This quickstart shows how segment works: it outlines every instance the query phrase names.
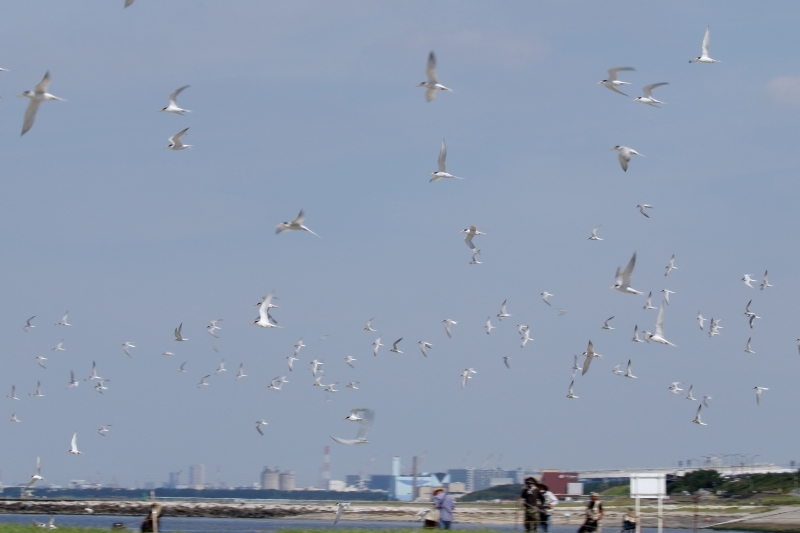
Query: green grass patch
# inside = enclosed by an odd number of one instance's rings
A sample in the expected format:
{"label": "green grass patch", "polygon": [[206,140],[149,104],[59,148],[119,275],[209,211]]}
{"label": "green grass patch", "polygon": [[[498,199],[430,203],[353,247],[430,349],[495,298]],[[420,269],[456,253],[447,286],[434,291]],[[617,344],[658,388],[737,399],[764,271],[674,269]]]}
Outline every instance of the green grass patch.
{"label": "green grass patch", "polygon": [[[31,533],[35,532],[46,531],[31,524],[18,524],[0,523],[0,533]],[[110,529],[75,527],[61,526],[56,522],[57,531],[61,533],[95,533],[102,532],[107,533]]]}
{"label": "green grass patch", "polygon": [[753,524],[743,523],[741,524],[732,524],[719,526],[717,527],[713,526],[709,528],[720,531],[724,531],[728,530],[733,531],[747,531],[773,533],[800,533],[800,524],[793,525],[785,524]]}

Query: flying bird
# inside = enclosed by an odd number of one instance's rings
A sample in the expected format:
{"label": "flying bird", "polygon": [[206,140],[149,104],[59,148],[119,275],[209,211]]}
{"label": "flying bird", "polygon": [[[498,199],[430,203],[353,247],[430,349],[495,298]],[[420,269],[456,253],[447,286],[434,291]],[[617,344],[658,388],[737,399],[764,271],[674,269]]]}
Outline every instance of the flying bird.
{"label": "flying bird", "polygon": [[477,372],[472,368],[466,368],[461,374],[461,388],[463,389],[466,387],[468,380],[472,379],[471,373],[472,374],[476,374]]}
{"label": "flying bird", "polygon": [[624,146],[617,145],[610,150],[618,151],[618,159],[623,171],[627,171],[629,162],[630,162],[632,155],[638,155],[644,157],[644,156],[635,150],[631,148]]}
{"label": "flying bird", "polygon": [[487,317],[487,320],[484,327],[486,331],[487,334],[490,334],[492,329],[495,329],[495,325],[494,327],[491,322],[491,317]]}
{"label": "flying bird", "polygon": [[587,240],[600,241],[605,240],[597,236],[597,232],[601,226],[602,225],[599,225],[593,229],[590,236]]}
{"label": "flying bird", "polygon": [[436,73],[437,64],[435,55],[432,50],[429,55],[426,70],[426,74],[427,80],[420,83],[417,87],[426,87],[425,96],[427,102],[431,102],[435,97],[436,91],[441,90],[453,92],[450,88],[444,86],[439,83]]}
{"label": "flying bird", "polygon": [[510,369],[509,360],[510,360],[510,356],[503,356],[503,361],[505,365],[508,369]]}
{"label": "flying bird", "polygon": [[279,223],[276,227],[276,234],[280,234],[284,231],[305,231],[319,237],[321,237],[315,233],[304,225],[303,226],[304,217],[305,219],[304,211],[301,209],[297,217],[294,221],[290,222],[285,222]]}
{"label": "flying bird", "polygon": [[212,336],[216,338],[218,338],[218,336],[214,334],[214,331],[222,329],[218,325],[217,327],[217,322],[219,322],[223,320],[221,319],[214,319],[216,320],[211,320],[209,326],[206,327],[207,332]]}
{"label": "flying bird", "polygon": [[165,148],[177,151],[189,148],[193,145],[184,144],[181,139],[183,135],[185,135],[189,128],[187,127],[169,138],[169,144]]}
{"label": "flying bird", "polygon": [[29,396],[34,397],[41,397],[45,396],[41,393],[41,385],[39,381],[37,381],[37,386],[35,392],[32,394],[29,393]]}
{"label": "flying bird", "polygon": [[697,399],[693,397],[693,385],[690,385],[687,395],[685,399],[692,401],[696,401]]}
{"label": "flying bird", "polygon": [[367,444],[369,442],[366,438],[366,433],[371,427],[374,421],[374,411],[367,409],[360,409],[360,417],[363,419],[359,421],[360,426],[357,435],[355,439],[343,439],[335,437],[330,437],[335,441],[342,444],[351,445]]}
{"label": "flying bird", "polygon": [[427,353],[426,349],[430,349],[432,348],[432,344],[428,342],[424,341],[418,341],[418,345],[419,345],[421,351],[425,357],[427,357]]}
{"label": "flying bird", "polygon": [[135,348],[136,346],[130,342],[126,341],[126,342],[122,344],[123,349],[125,353],[128,357],[132,357],[131,353],[129,352],[130,348]]}
{"label": "flying bird", "polygon": [[265,420],[261,419],[257,421],[256,420],[255,427],[259,434],[263,436],[264,434],[261,428],[263,426],[269,425],[268,424]]}
{"label": "flying bird", "polygon": [[351,356],[347,356],[345,359],[346,364],[352,368],[355,368],[353,364],[352,363],[357,360],[355,358]]}
{"label": "flying bird", "polygon": [[76,379],[73,371],[70,371],[71,378],[67,388],[71,388],[79,386],[79,382]]}
{"label": "flying bird", "polygon": [[762,290],[769,287],[773,287],[773,285],[768,282],[768,271],[765,271],[765,272],[760,288]]}
{"label": "flying bird", "polygon": [[211,375],[207,375],[203,377],[197,385],[198,388],[201,387],[210,385],[206,382],[207,379],[211,377]]}
{"label": "flying bird", "polygon": [[485,233],[478,231],[476,226],[473,225],[468,228],[461,230],[460,233],[466,233],[465,242],[470,249],[475,250],[476,248],[472,241],[475,236],[480,235],[485,235]]}
{"label": "flying bird", "polygon": [[507,318],[512,316],[513,315],[507,313],[506,305],[508,300],[504,300],[502,304],[501,305],[500,311],[496,316],[501,322],[503,318]]}
{"label": "flying bird", "polygon": [[641,340],[638,335],[638,325],[635,325],[633,337],[631,340],[634,342],[640,343],[646,341]]}
{"label": "flying bird", "polygon": [[392,349],[391,347],[390,352],[401,354],[403,353],[403,352],[399,350],[398,345],[402,340],[402,336],[400,339],[396,340],[393,344]]}
{"label": "flying bird", "polygon": [[570,384],[568,391],[568,395],[566,397],[570,399],[575,399],[580,398],[573,394],[575,393],[574,392],[573,388],[574,386],[574,379]]}
{"label": "flying bird", "polygon": [[665,305],[663,301],[660,306],[655,326],[656,333],[644,332],[644,338],[647,342],[651,341],[675,347],[676,346],[664,338],[663,326]]}
{"label": "flying bird", "polygon": [[697,318],[696,319],[698,323],[701,330],[705,329],[704,328],[704,323],[707,319],[703,317],[701,312],[698,312]]}
{"label": "flying bird", "polygon": [[627,368],[625,373],[622,377],[636,379],[637,377],[633,375],[632,376],[632,371],[631,360],[629,360],[627,364]]}
{"label": "flying bird", "polygon": [[679,394],[684,390],[678,387],[683,382],[673,382],[669,388],[668,390],[672,393],[677,395],[678,394]]}
{"label": "flying bird", "polygon": [[671,271],[677,269],[674,264],[675,260],[675,255],[673,254],[669,261],[667,266],[665,268],[665,277],[668,276]]}
{"label": "flying bird", "polygon": [[661,291],[664,295],[664,302],[668,305],[670,305],[669,296],[671,294],[675,294],[675,292],[667,289],[662,289]]}
{"label": "flying bird", "polygon": [[652,291],[650,291],[646,300],[646,302],[644,306],[643,307],[644,310],[649,310],[656,309],[656,308],[652,306]]}
{"label": "flying bird", "polygon": [[611,330],[615,329],[609,324],[612,319],[614,319],[614,316],[613,316],[605,320],[604,324],[601,329],[607,330]]}
{"label": "flying bird", "polygon": [[182,322],[174,331],[175,341],[185,341],[189,340],[189,339],[182,336]]}
{"label": "flying bird", "polygon": [[696,415],[692,422],[696,424],[706,426],[707,424],[701,421],[701,412],[703,405],[699,405],[697,410]]}
{"label": "flying bird", "polygon": [[660,101],[653,97],[651,91],[656,88],[668,84],[667,82],[661,82],[659,83],[651,84],[643,87],[643,96],[635,98],[633,102],[637,102],[649,105],[655,107],[660,107],[654,104],[664,104],[665,102]]}
{"label": "flying bird", "polygon": [[602,85],[607,88],[615,92],[624,96],[629,96],[616,88],[620,86],[629,84],[628,82],[624,82],[617,79],[617,73],[621,71],[635,71],[635,69],[631,67],[616,67],[608,70],[608,79],[597,82],[598,85]]}
{"label": "flying bird", "polygon": [[31,323],[35,316],[31,316],[26,322],[26,326],[23,328],[25,332],[27,332],[31,329],[37,327],[31,324]]}
{"label": "flying bird", "polygon": [[358,381],[350,381],[346,387],[352,389],[356,390],[360,389],[355,385],[357,385],[361,383]]}
{"label": "flying bird", "polygon": [[767,389],[769,388],[756,386],[754,389],[756,392],[757,405],[760,405],[761,397],[762,392],[770,389]]}
{"label": "flying bird", "polygon": [[464,179],[447,172],[446,167],[447,146],[445,140],[443,139],[437,162],[437,166],[438,170],[429,174],[433,177],[428,181],[431,183],[441,180],[439,179]]}
{"label": "flying bird", "polygon": [[595,353],[593,344],[590,340],[588,343],[587,350],[581,355],[586,357],[582,370],[582,375],[584,375],[588,372],[592,359],[598,357],[602,357],[602,355]]}
{"label": "flying bird", "polygon": [[192,112],[189,110],[180,108],[177,104],[177,96],[185,89],[190,87],[190,85],[186,85],[179,88],[172,92],[169,96],[169,105],[161,109],[160,112],[164,112],[175,113],[181,115],[187,112]]}
{"label": "flying bird", "polygon": [[46,367],[43,362],[47,360],[47,358],[42,356],[37,356],[35,359],[38,365],[43,368],[46,369]]}
{"label": "flying bird", "polygon": [[338,503],[337,504],[337,509],[335,517],[333,524],[337,524],[340,519],[345,508],[349,509],[350,507],[350,502],[340,502]]}
{"label": "flying bird", "polygon": [[451,331],[451,326],[453,325],[457,325],[457,322],[451,319],[446,319],[442,321],[445,325],[445,329],[447,334],[449,338],[452,338]]}
{"label": "flying bird", "polygon": [[365,330],[363,331],[368,331],[373,332],[378,331],[371,327],[371,323],[373,319],[374,321],[374,317],[367,321],[366,325],[363,329]]}
{"label": "flying bird", "polygon": [[6,396],[11,400],[19,400],[19,399],[15,394],[15,385],[12,385],[12,388],[11,395]]}
{"label": "flying bird", "polygon": [[473,253],[472,258],[469,264],[481,264],[483,263],[477,260],[477,256],[481,254],[479,249],[475,249]]}
{"label": "flying bird", "polygon": [[540,297],[542,298],[543,302],[547,304],[549,306],[551,306],[551,304],[548,300],[549,297],[554,296],[554,295],[546,291],[542,292],[544,293],[540,293]]}
{"label": "flying bird", "polygon": [[65,348],[63,347],[64,339],[62,339],[55,347],[50,350],[53,351],[65,351]]}
{"label": "flying bird", "polygon": [[26,485],[24,489],[26,490],[30,488],[32,485],[38,481],[42,481],[45,479],[41,475],[41,459],[37,455],[36,465],[36,469],[34,474],[30,476],[30,480]]}
{"label": "flying bird", "polygon": [[521,348],[524,348],[528,342],[534,340],[534,339],[530,337],[530,329],[526,329],[523,334],[523,336],[521,339]]}
{"label": "flying bird", "polygon": [[758,280],[751,278],[749,274],[745,274],[743,278],[741,278],[741,281],[750,288],[755,288],[750,284],[753,283],[758,283]]}
{"label": "flying bird", "polygon": [[709,56],[710,34],[710,26],[707,26],[702,43],[701,51],[701,55],[689,61],[689,63],[694,63],[698,62],[703,63],[715,63],[720,61],[713,59]]}
{"label": "flying bird", "polygon": [[299,359],[292,356],[288,356],[286,359],[290,372],[293,371],[293,363],[294,361],[298,361]]}
{"label": "flying bird", "polygon": [[107,428],[113,425],[111,424],[105,424],[107,425],[103,425],[98,429],[98,433],[102,436],[106,436],[106,435],[109,431]]}
{"label": "flying bird", "polygon": [[302,348],[306,346],[303,342],[302,336],[294,346],[294,355],[296,356]]}
{"label": "flying bird", "polygon": [[621,271],[620,267],[617,268],[616,273],[616,279],[615,284],[610,287],[621,292],[631,294],[635,294],[639,295],[644,293],[634,289],[630,286],[632,273],[635,266],[636,258],[636,253],[634,252],[624,271]]}
{"label": "flying bird", "polygon": [[71,442],[69,453],[75,455],[79,455],[83,453],[79,451],[77,447],[77,430],[73,435]]}
{"label": "flying bird", "polygon": [[264,328],[280,328],[268,312],[272,305],[271,302],[274,297],[274,292],[271,292],[262,298],[262,301],[259,305],[259,315],[256,320],[251,323]]}
{"label": "flying bird", "polygon": [[744,352],[752,354],[753,354],[757,353],[755,352],[751,349],[751,338],[748,338],[745,350],[744,351]]}
{"label": "flying bird", "polygon": [[373,350],[373,355],[376,357],[380,346],[385,346],[380,342],[382,337],[378,337],[372,344]]}
{"label": "flying bird", "polygon": [[39,106],[43,102],[53,100],[63,101],[62,99],[47,92],[47,90],[51,81],[49,71],[47,71],[42,80],[34,89],[33,91],[29,90],[25,91],[18,96],[31,99],[25,112],[23,125],[21,135],[23,135],[30,130],[34,123]]}
{"label": "flying bird", "polygon": [[649,209],[652,208],[652,205],[646,204],[638,204],[636,207],[638,208],[641,214],[648,218],[650,218],[650,216],[646,213],[645,209]]}
{"label": "flying bird", "polygon": [[71,326],[71,324],[69,324],[67,320],[68,320],[69,311],[66,311],[62,318],[61,319],[58,323],[55,324],[58,326]]}

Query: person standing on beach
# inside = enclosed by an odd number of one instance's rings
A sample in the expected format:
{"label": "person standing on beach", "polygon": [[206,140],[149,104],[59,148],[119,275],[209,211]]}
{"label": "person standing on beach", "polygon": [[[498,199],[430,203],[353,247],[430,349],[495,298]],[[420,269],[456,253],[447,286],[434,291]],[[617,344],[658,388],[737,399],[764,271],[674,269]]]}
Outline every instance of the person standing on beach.
{"label": "person standing on beach", "polygon": [[549,522],[553,507],[558,504],[559,500],[549,488],[547,485],[539,483],[537,487],[543,495],[543,504],[540,510],[540,524],[543,532],[548,532],[549,528]]}
{"label": "person standing on beach", "polygon": [[453,520],[453,512],[455,508],[454,499],[441,488],[434,489],[434,498],[433,502],[435,507],[439,510],[439,525],[441,529],[451,529],[451,524]]}
{"label": "person standing on beach", "polygon": [[578,531],[578,533],[596,533],[600,521],[603,518],[604,512],[602,504],[597,493],[592,492],[590,496],[590,500],[587,504],[586,513],[586,518],[584,523]]}
{"label": "person standing on beach", "polygon": [[520,497],[521,503],[524,510],[524,526],[526,532],[534,531],[538,531],[538,527],[540,519],[540,512],[544,503],[544,497],[542,491],[538,488],[536,479],[532,477],[525,478],[525,486],[522,490]]}

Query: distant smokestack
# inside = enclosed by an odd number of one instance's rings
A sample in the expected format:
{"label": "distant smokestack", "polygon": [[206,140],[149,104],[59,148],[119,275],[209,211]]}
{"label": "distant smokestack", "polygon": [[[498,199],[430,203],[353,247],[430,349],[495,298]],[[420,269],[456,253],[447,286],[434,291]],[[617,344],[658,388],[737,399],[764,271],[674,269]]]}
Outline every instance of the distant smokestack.
{"label": "distant smokestack", "polygon": [[323,466],[320,475],[320,484],[319,488],[323,490],[329,490],[331,477],[330,468],[330,450],[329,446],[324,446],[324,457]]}
{"label": "distant smokestack", "polygon": [[392,459],[392,476],[396,476],[394,477],[400,476],[400,457],[396,456],[395,455]]}

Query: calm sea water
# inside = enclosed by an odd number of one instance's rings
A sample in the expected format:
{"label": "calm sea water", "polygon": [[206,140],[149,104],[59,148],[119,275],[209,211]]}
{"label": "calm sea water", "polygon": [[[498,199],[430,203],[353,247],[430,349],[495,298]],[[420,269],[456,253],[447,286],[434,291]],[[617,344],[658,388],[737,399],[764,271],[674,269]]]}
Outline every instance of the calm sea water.
{"label": "calm sea water", "polygon": [[[206,533],[228,531],[239,533],[250,533],[273,532],[283,529],[348,529],[353,528],[377,530],[388,529],[403,529],[414,530],[421,529],[420,522],[365,521],[355,522],[343,521],[336,525],[322,520],[263,519],[163,517],[161,523],[163,532]],[[121,522],[130,530],[138,531],[142,518],[129,516],[67,515],[56,515],[55,525],[109,529],[114,522]],[[48,522],[49,515],[0,514],[0,523],[11,523],[30,524],[33,518],[38,522]],[[500,531],[514,531],[514,525],[501,525],[481,526],[473,524],[453,524],[454,529],[465,530],[490,529]],[[553,533],[576,533],[578,526],[551,526],[549,530]],[[671,529],[663,529],[664,533],[685,533],[689,530]],[[617,528],[605,527],[602,533],[618,533]],[[657,533],[657,528],[643,528],[644,533]],[[522,533],[523,528],[517,525],[517,531]]]}

